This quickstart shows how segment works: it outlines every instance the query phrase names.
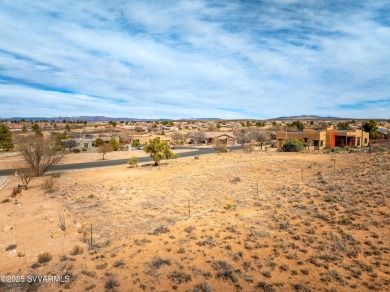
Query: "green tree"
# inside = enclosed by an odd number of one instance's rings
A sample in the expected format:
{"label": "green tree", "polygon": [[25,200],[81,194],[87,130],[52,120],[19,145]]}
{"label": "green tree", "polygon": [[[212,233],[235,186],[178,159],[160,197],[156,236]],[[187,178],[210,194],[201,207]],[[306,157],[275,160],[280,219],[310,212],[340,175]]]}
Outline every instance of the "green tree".
{"label": "green tree", "polygon": [[369,132],[370,134],[370,138],[376,138],[376,131],[378,128],[377,122],[374,120],[370,120],[368,121],[363,123],[362,126],[365,132]]}
{"label": "green tree", "polygon": [[65,131],[70,132],[71,130],[70,126],[68,125],[70,124],[66,124],[65,127]]}
{"label": "green tree", "polygon": [[41,129],[37,123],[35,123],[31,128],[33,132],[37,135],[43,136],[42,131]]}
{"label": "green tree", "polygon": [[337,124],[337,128],[343,130],[349,129],[350,125],[350,122],[346,121],[347,122],[338,122]]}
{"label": "green tree", "polygon": [[98,147],[102,146],[104,143],[104,142],[101,138],[97,138],[95,142],[95,145]]}
{"label": "green tree", "polygon": [[23,125],[22,128],[22,133],[27,133],[28,131],[28,129],[26,125]]}
{"label": "green tree", "polygon": [[14,145],[12,139],[12,134],[8,127],[2,124],[0,126],[0,148],[1,148],[6,151],[8,151],[14,148]]}
{"label": "green tree", "polygon": [[114,137],[110,139],[109,144],[112,151],[117,151],[119,148],[119,142]]}
{"label": "green tree", "polygon": [[145,145],[144,150],[147,154],[148,152],[151,158],[152,157],[155,163],[155,165],[158,165],[161,160],[164,159],[172,159],[177,158],[177,154],[172,152],[169,148],[167,143],[162,141],[161,142],[159,138],[155,138],[157,139],[151,140]]}
{"label": "green tree", "polygon": [[141,143],[139,141],[133,140],[131,145],[134,149],[135,148],[141,145]]}
{"label": "green tree", "polygon": [[301,131],[304,129],[304,124],[299,120],[295,121],[293,121],[292,124],[292,126],[296,128]]}

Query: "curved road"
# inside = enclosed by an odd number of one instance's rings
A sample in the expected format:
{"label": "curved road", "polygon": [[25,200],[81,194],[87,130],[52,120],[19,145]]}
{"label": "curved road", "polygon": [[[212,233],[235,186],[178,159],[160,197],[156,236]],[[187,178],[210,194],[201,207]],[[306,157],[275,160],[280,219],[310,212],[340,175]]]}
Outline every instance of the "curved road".
{"label": "curved road", "polygon": [[[129,158],[125,159],[113,160],[108,160],[93,162],[80,163],[72,164],[56,165],[49,168],[47,172],[73,170],[93,168],[112,166],[127,164]],[[190,148],[184,147],[186,148],[178,148],[181,149],[197,149],[194,151],[184,152],[179,154],[179,158],[193,156],[198,155],[202,155],[216,152],[213,148]],[[10,169],[0,170],[0,176],[4,176],[11,175],[14,171]],[[149,162],[153,161],[151,157],[140,157],[138,162]],[[228,147],[230,151],[238,150],[243,148],[238,145],[236,146]]]}

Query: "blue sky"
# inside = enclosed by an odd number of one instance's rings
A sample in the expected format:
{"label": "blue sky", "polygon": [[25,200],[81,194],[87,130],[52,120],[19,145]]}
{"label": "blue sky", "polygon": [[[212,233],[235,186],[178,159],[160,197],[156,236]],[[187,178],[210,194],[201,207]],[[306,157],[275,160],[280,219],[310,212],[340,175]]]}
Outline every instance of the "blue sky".
{"label": "blue sky", "polygon": [[112,117],[167,118],[216,117],[229,119],[242,118],[269,118],[281,116],[308,114],[364,118],[390,118],[390,10],[387,1],[375,0],[366,1],[350,0],[320,1],[316,0],[210,1],[110,1],[106,0],[80,1],[33,1],[1,0],[0,8],[0,117],[27,116],[58,116],[103,115]]}

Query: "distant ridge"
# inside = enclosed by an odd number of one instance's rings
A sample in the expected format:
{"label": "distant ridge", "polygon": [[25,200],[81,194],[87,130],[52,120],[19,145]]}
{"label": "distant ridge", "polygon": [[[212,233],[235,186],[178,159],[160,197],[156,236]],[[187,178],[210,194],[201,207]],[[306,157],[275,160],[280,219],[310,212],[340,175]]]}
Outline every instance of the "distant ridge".
{"label": "distant ridge", "polygon": [[16,117],[7,118],[4,120],[20,120],[24,118],[28,121],[46,120],[53,121],[61,122],[65,119],[67,121],[85,121],[89,122],[108,121],[146,121],[150,119],[125,118],[114,118],[102,116],[82,116],[64,117],[60,116],[61,117]]}
{"label": "distant ridge", "polygon": [[315,115],[302,115],[300,116],[293,116],[281,117],[270,119],[268,120],[298,120],[296,119],[305,120],[344,120],[353,119],[351,118],[344,118],[328,116],[324,117]]}
{"label": "distant ridge", "polygon": [[55,121],[60,122],[64,120],[69,121],[85,121],[89,122],[110,121],[154,121],[177,120],[219,120],[219,118],[199,118],[177,119],[170,119],[166,118],[150,119],[128,118],[115,118],[103,116],[82,116],[64,117],[60,116],[61,117],[22,117],[0,118],[0,119],[8,121],[26,119],[24,120],[31,121],[35,121],[44,120]]}

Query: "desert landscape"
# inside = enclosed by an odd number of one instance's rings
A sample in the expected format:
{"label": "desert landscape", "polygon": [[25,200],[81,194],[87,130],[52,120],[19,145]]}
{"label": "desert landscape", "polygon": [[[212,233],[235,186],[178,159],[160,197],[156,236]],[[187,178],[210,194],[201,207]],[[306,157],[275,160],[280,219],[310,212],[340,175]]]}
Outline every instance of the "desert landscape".
{"label": "desert landscape", "polygon": [[211,0],[145,1],[58,1],[0,1],[0,240],[0,292],[133,291],[184,292],[297,291],[347,292],[390,291],[390,44],[389,0],[351,1],[247,0],[215,1]]}
{"label": "desert landscape", "polygon": [[131,169],[128,165],[58,173],[48,173],[31,181],[29,188],[14,197],[9,196],[19,181],[11,180],[0,193],[0,275],[67,275],[71,281],[63,283],[1,283],[0,291],[111,291],[318,291],[388,291],[390,283],[389,250],[390,242],[389,189],[390,153],[292,153],[255,151],[250,154],[242,150],[227,153],[202,155],[197,160],[192,157],[164,161],[157,167],[147,162]]}

